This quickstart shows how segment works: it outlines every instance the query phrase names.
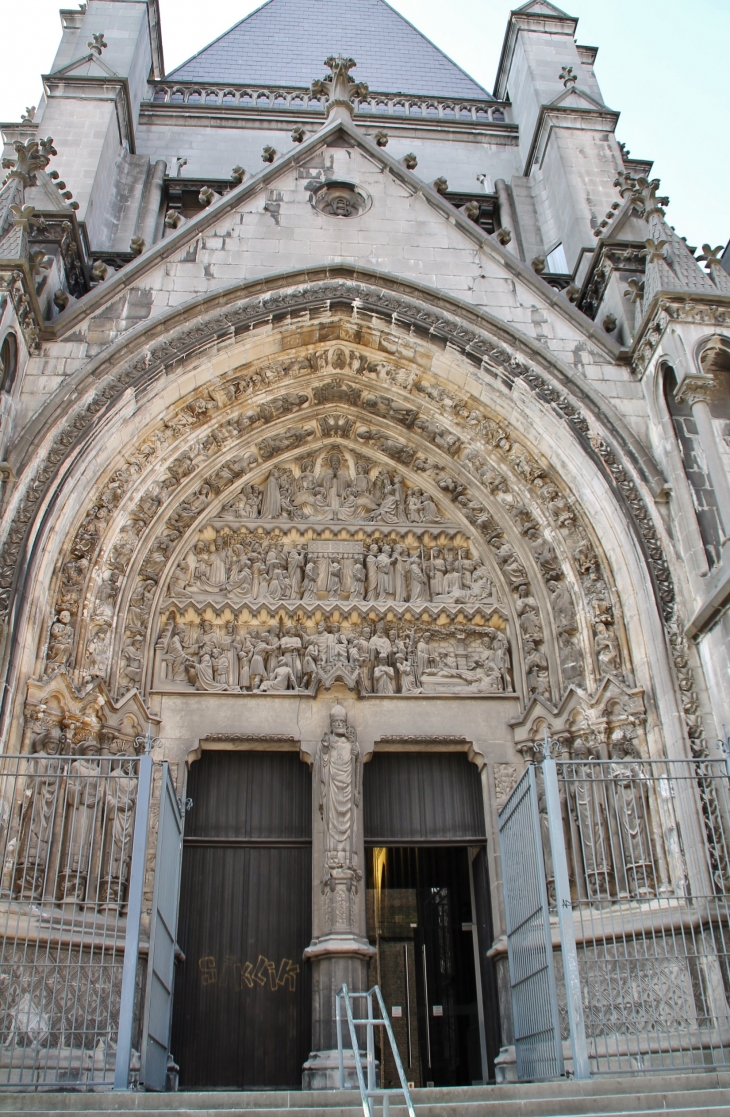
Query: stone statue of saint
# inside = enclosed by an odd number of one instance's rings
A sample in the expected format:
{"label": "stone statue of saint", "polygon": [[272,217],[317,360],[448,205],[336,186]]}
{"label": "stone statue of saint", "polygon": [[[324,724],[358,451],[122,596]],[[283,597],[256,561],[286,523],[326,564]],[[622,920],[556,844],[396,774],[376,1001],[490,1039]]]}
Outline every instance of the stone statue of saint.
{"label": "stone statue of saint", "polygon": [[127,759],[113,769],[109,776],[106,787],[106,826],[105,871],[101,889],[101,899],[107,906],[123,903],[126,895],[131,859],[138,781],[132,770],[133,760]]}
{"label": "stone statue of saint", "polygon": [[100,814],[98,805],[102,791],[100,775],[99,747],[94,740],[88,739],[80,742],[76,747],[77,758],[69,765],[66,788],[66,817],[67,839],[66,866],[60,875],[59,887],[63,898],[82,902],[87,899],[87,889],[91,868],[91,854],[95,830]]}
{"label": "stone statue of saint", "polygon": [[319,781],[319,808],[324,824],[324,885],[333,890],[338,882],[360,878],[356,863],[356,826],[357,812],[360,802],[362,775],[362,760],[355,729],[348,726],[347,711],[337,704],[330,712],[330,731],[324,734],[317,755],[317,773]]}
{"label": "stone statue of saint", "polygon": [[41,899],[44,893],[45,878],[57,809],[60,801],[60,790],[63,761],[59,758],[67,739],[58,725],[54,725],[36,736],[32,745],[33,755],[28,764],[28,775],[20,822],[21,848],[15,890],[22,898]]}

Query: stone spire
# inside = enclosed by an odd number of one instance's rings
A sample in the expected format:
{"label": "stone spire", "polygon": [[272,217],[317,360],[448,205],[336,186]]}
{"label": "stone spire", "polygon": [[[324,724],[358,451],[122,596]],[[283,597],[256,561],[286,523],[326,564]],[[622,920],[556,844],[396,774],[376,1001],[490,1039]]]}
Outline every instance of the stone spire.
{"label": "stone spire", "polygon": [[661,182],[657,179],[649,180],[641,177],[631,182],[631,195],[635,212],[646,220],[650,234],[645,243],[646,271],[644,298],[644,308],[649,306],[654,295],[659,291],[698,292],[715,295],[717,287],[701,268],[684,240],[666,223],[664,206],[670,201],[665,197],[656,197]]}

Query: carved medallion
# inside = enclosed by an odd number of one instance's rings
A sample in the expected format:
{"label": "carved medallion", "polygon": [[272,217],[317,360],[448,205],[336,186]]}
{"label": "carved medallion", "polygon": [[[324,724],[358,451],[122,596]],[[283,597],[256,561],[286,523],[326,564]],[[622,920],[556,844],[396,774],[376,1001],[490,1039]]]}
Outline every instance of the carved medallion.
{"label": "carved medallion", "polygon": [[311,194],[311,202],[315,209],[328,216],[339,218],[357,217],[369,210],[372,204],[372,199],[368,192],[360,186],[350,183],[338,181],[332,181],[316,185]]}

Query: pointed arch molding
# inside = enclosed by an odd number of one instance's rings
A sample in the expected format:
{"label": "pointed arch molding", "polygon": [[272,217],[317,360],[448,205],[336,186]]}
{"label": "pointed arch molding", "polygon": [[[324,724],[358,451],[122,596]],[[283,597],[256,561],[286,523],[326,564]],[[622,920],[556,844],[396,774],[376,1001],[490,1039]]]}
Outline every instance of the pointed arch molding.
{"label": "pointed arch molding", "polygon": [[[344,268],[330,268],[303,282],[291,275],[218,294],[129,333],[92,361],[50,402],[16,452],[19,480],[6,514],[7,529],[0,567],[0,607],[6,620],[20,616],[31,579],[64,482],[104,429],[105,423],[121,409],[134,412],[170,384],[183,368],[255,336],[260,329],[296,332],[305,348],[311,336],[321,349],[327,333],[316,335],[315,327],[335,318],[408,342],[414,354],[420,349],[456,353],[468,361],[474,377],[484,386],[512,393],[520,383],[554,419],[608,482],[645,558],[660,614],[677,642],[673,583],[651,515],[641,491],[658,492],[663,482],[652,462],[607,403],[543,349],[470,308],[411,285]],[[437,376],[424,375],[418,399],[426,426],[407,435],[433,463],[430,484],[443,503],[444,485],[439,488],[438,471],[461,473],[465,491],[452,504],[459,527],[484,541],[485,531],[478,518],[488,516],[500,536],[517,551],[531,595],[544,580],[536,554],[520,544],[527,534],[494,493],[520,493],[534,502],[533,481],[554,490],[557,502],[571,499],[544,463],[526,451],[527,474],[521,478],[507,455],[500,467],[498,443],[472,441],[474,422],[468,411],[499,427],[489,413],[464,392],[455,407]],[[548,507],[537,516],[536,532],[554,554],[579,614],[584,610],[580,547],[585,544],[597,558],[584,558],[584,575],[593,567],[595,577],[609,587],[612,577],[588,526],[574,516],[576,538],[567,540],[558,507]],[[380,464],[396,453],[386,442],[403,442],[404,428],[397,416],[378,414],[371,426],[382,429],[384,444],[375,447]],[[558,635],[545,585],[535,596],[543,632]],[[588,677],[597,660],[588,633],[580,634]],[[625,670],[630,670],[620,618],[616,617],[616,642]],[[215,403],[222,419],[227,406],[237,409],[222,380],[222,398]],[[490,565],[503,593],[510,593],[494,554]],[[553,650],[551,687],[560,689],[560,668]],[[393,399],[414,396],[393,382],[386,389]],[[83,576],[83,595],[95,577],[92,560]],[[286,432],[288,419],[274,421],[271,438]],[[252,430],[250,441],[261,464],[261,437]],[[75,630],[73,655],[80,671],[79,656],[85,654]],[[486,475],[496,466],[504,481],[502,490]],[[399,362],[420,372],[415,355]],[[132,591],[128,583],[119,592],[119,602],[126,601]],[[316,402],[310,392],[307,400],[317,422]],[[152,542],[153,531],[145,526],[144,541]],[[519,616],[511,619],[518,636]],[[362,427],[362,414],[351,419]],[[123,636],[115,629],[116,647]],[[612,608],[619,602],[612,590]]]}

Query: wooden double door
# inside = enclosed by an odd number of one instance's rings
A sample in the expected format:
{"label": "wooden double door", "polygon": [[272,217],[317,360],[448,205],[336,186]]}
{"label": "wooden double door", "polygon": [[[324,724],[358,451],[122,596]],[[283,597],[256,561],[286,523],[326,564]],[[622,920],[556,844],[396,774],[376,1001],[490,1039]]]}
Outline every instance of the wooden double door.
{"label": "wooden double door", "polygon": [[181,1088],[301,1087],[302,1063],[310,1051],[311,997],[308,967],[301,957],[311,938],[311,774],[295,752],[207,751],[191,770],[187,793],[193,801],[185,826],[178,940],[186,960],[178,966],[173,1017],[172,1053],[180,1068]]}

